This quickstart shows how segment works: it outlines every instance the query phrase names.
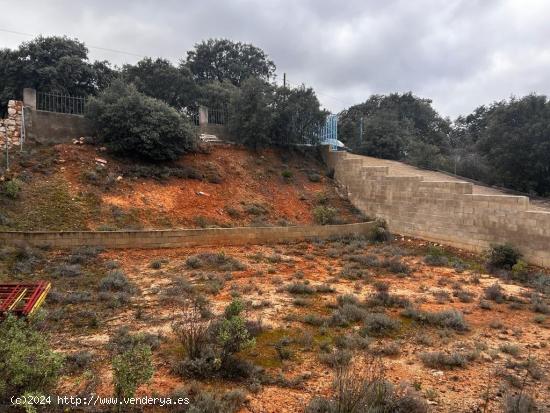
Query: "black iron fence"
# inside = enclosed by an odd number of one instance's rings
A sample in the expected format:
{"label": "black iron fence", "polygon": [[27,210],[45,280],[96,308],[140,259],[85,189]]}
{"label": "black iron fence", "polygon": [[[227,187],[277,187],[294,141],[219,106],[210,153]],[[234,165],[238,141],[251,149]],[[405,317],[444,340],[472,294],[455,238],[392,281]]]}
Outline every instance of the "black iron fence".
{"label": "black iron fence", "polygon": [[49,93],[45,92],[37,92],[37,110],[62,113],[80,115],[84,114],[87,98],[85,97],[80,97],[65,95],[53,92]]}
{"label": "black iron fence", "polygon": [[214,109],[212,108],[208,108],[208,124],[213,124],[224,125],[227,123],[228,117],[228,113],[227,109],[223,108],[218,108]]}
{"label": "black iron fence", "polygon": [[197,106],[191,105],[182,109],[180,112],[183,116],[187,118],[190,122],[196,126],[199,126],[199,107]]}

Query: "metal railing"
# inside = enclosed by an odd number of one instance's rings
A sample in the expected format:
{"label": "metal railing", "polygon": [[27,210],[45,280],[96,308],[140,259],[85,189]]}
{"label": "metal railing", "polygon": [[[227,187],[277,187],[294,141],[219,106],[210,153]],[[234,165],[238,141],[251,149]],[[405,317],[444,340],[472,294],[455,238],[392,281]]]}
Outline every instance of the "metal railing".
{"label": "metal railing", "polygon": [[84,114],[87,98],[85,97],[80,97],[65,95],[54,92],[49,93],[43,92],[37,92],[37,110],[61,113],[80,115]]}
{"label": "metal railing", "polygon": [[320,144],[329,145],[335,150],[338,146],[338,114],[329,114],[326,119],[325,124],[320,128],[318,136],[319,142]]}
{"label": "metal railing", "polygon": [[228,113],[227,109],[223,108],[214,109],[210,108],[208,108],[208,124],[215,124],[222,125],[226,124],[228,117]]}

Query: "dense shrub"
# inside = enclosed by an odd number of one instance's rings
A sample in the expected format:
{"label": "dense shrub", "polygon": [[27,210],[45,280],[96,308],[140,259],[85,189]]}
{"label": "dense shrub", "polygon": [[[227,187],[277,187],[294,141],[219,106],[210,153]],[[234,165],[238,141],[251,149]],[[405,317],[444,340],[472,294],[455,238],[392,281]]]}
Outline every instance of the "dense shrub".
{"label": "dense shrub", "polygon": [[8,401],[11,396],[19,396],[26,392],[46,394],[56,383],[62,366],[62,356],[52,351],[44,334],[36,329],[33,324],[9,315],[5,320],[0,322],[0,403]]}
{"label": "dense shrub", "polygon": [[253,373],[254,367],[248,362],[237,358],[235,354],[255,344],[246,321],[241,314],[245,308],[239,300],[234,300],[226,308],[223,315],[214,321],[203,320],[199,306],[195,304],[185,307],[184,315],[182,319],[173,324],[173,328],[176,335],[185,352],[185,358],[175,363],[173,369],[175,373],[189,377],[205,378],[220,375],[230,378],[238,378],[248,377]]}
{"label": "dense shrub", "polygon": [[346,260],[360,264],[365,267],[370,268],[374,268],[382,266],[378,258],[374,255],[369,254],[365,255],[361,255],[353,254],[354,255],[349,255],[344,257]]}
{"label": "dense shrub", "polygon": [[465,303],[469,303],[473,301],[475,297],[475,294],[469,291],[463,290],[458,290],[453,293],[453,295],[457,297],[460,301]]}
{"label": "dense shrub", "polygon": [[324,364],[333,368],[346,366],[350,363],[352,356],[352,352],[346,349],[337,348],[337,349],[322,353],[319,356],[319,360]]}
{"label": "dense shrub", "polygon": [[332,224],[336,222],[338,211],[337,209],[330,207],[320,205],[314,208],[313,213],[314,221],[318,224],[323,225]]}
{"label": "dense shrub", "polygon": [[291,170],[287,169],[281,171],[281,175],[286,182],[290,182],[291,181],[293,177],[293,173]]}
{"label": "dense shrub", "polygon": [[484,295],[486,299],[494,301],[498,303],[502,303],[505,299],[506,297],[501,286],[497,283],[495,283],[485,289],[484,294]]}
{"label": "dense shrub", "polygon": [[102,250],[103,249],[99,247],[83,246],[84,247],[79,247],[73,250],[67,259],[70,264],[86,264],[91,260],[97,257]]}
{"label": "dense shrub", "polygon": [[13,180],[8,180],[4,182],[0,185],[0,195],[3,195],[11,199],[15,199],[18,198],[20,190],[21,190],[21,185],[20,181],[16,179],[11,179]]}
{"label": "dense shrub", "polygon": [[136,286],[130,282],[124,273],[120,270],[112,270],[105,277],[100,280],[99,287],[100,291],[123,292],[130,294],[135,293],[136,289]]}
{"label": "dense shrub", "polygon": [[352,323],[358,322],[364,319],[367,315],[367,311],[355,304],[345,303],[337,309],[332,312],[331,319],[331,324],[341,326],[346,326]]}
{"label": "dense shrub", "polygon": [[321,175],[318,173],[313,171],[308,173],[308,178],[310,182],[320,182],[321,180]]}
{"label": "dense shrub", "polygon": [[542,273],[541,273],[534,275],[531,279],[531,285],[539,292],[545,294],[550,294],[550,275]]}
{"label": "dense shrub", "polygon": [[305,283],[301,283],[295,282],[288,285],[287,285],[286,289],[290,294],[305,295],[313,294],[317,291],[316,290],[315,288]]}
{"label": "dense shrub", "polygon": [[130,348],[125,352],[114,357],[112,362],[113,372],[113,383],[115,396],[119,398],[125,398],[134,397],[136,391],[139,385],[146,383],[152,378],[154,371],[151,350],[147,345],[141,344]]}
{"label": "dense shrub", "polygon": [[17,247],[14,252],[14,256],[15,260],[12,267],[12,271],[16,273],[27,274],[32,273],[36,268],[43,260],[43,255],[41,251],[35,248],[25,245],[26,246]]}
{"label": "dense shrub", "polygon": [[371,313],[366,316],[364,320],[364,325],[362,331],[364,335],[375,336],[383,336],[390,335],[398,331],[401,326],[401,322],[386,315],[381,313]]}
{"label": "dense shrub", "polygon": [[151,349],[154,350],[160,346],[162,337],[160,333],[156,334],[142,332],[136,333],[132,333],[129,327],[123,326],[116,330],[114,334],[110,339],[107,346],[110,351],[117,354],[121,354],[139,345],[145,345]]}
{"label": "dense shrub", "polygon": [[388,242],[392,239],[391,234],[388,229],[386,221],[382,219],[378,218],[377,218],[375,222],[376,224],[372,232],[371,237],[374,241],[381,242]]}
{"label": "dense shrub", "polygon": [[232,390],[222,394],[206,392],[197,385],[193,384],[186,388],[176,388],[171,395],[172,399],[189,399],[189,405],[184,407],[180,410],[174,410],[175,413],[185,412],[188,413],[235,413],[240,410],[246,399],[246,395],[240,390]]}
{"label": "dense shrub", "polygon": [[519,346],[519,345],[507,342],[500,344],[499,348],[502,352],[513,356],[517,356],[519,355],[521,350]]}
{"label": "dense shrub", "polygon": [[532,311],[543,314],[550,314],[550,305],[548,305],[545,301],[544,303],[543,297],[539,294],[534,293],[531,297],[531,302],[532,306],[531,307]]}
{"label": "dense shrub", "polygon": [[510,244],[501,244],[499,245],[494,245],[489,249],[488,254],[488,263],[489,267],[497,269],[504,269],[511,270],[512,268],[522,256],[520,252]]}
{"label": "dense shrub", "polygon": [[449,260],[445,255],[444,250],[438,247],[434,246],[430,246],[428,249],[428,254],[424,258],[425,263],[431,266],[443,266],[447,265]]}
{"label": "dense shrub", "polygon": [[398,274],[409,274],[411,271],[410,267],[404,262],[403,262],[397,258],[393,258],[384,262],[384,265],[390,272]]}
{"label": "dense shrub", "polygon": [[367,277],[369,273],[359,268],[358,269],[356,265],[345,264],[341,270],[340,272],[340,276],[344,278],[352,280],[356,280]]}
{"label": "dense shrub", "polygon": [[315,314],[306,314],[303,318],[303,322],[306,324],[318,327],[323,325],[326,324],[327,320],[323,317],[319,315]]}
{"label": "dense shrub", "polygon": [[132,85],[127,85],[118,79],[97,96],[90,99],[87,104],[86,111],[86,116],[91,122],[97,135],[109,150],[118,155],[155,161],[173,160],[194,147],[195,133],[191,125],[173,108],[164,102],[147,96],[141,93]]}
{"label": "dense shrub", "polygon": [[235,299],[229,304],[228,304],[224,310],[224,317],[227,319],[231,319],[232,317],[236,317],[240,315],[245,309],[245,307],[243,303],[240,299]]}
{"label": "dense shrub", "polygon": [[78,264],[61,264],[55,268],[53,276],[58,277],[76,277],[81,275],[82,273],[82,269],[80,265]]}
{"label": "dense shrub", "polygon": [[335,346],[339,348],[343,348],[351,350],[367,350],[372,340],[372,339],[368,337],[363,337],[358,334],[352,333],[354,334],[348,334],[334,337],[334,342]]}
{"label": "dense shrub", "polygon": [[71,372],[73,372],[87,368],[92,363],[93,359],[93,354],[88,351],[78,351],[67,356],[65,360],[64,366],[64,370]]}
{"label": "dense shrub", "polygon": [[463,314],[459,311],[454,309],[437,312],[430,312],[414,309],[416,308],[407,308],[402,313],[403,316],[408,317],[420,323],[431,325],[443,328],[449,328],[458,331],[467,331],[469,328],[466,322],[465,322]]}
{"label": "dense shrub", "polygon": [[230,356],[254,344],[255,340],[250,335],[246,327],[245,319],[238,315],[233,315],[220,321],[217,327],[217,341],[221,348],[221,353],[222,363]]}
{"label": "dense shrub", "polygon": [[212,253],[208,252],[194,255],[187,258],[186,262],[186,266],[193,269],[209,269],[223,271],[242,271],[247,267],[235,258],[225,254],[224,252]]}
{"label": "dense shrub", "polygon": [[446,353],[439,351],[435,352],[425,352],[420,354],[420,358],[424,364],[428,367],[436,369],[445,368],[465,367],[467,365],[468,361],[467,357],[463,354],[458,352]]}
{"label": "dense shrub", "polygon": [[372,307],[380,306],[381,307],[400,307],[404,308],[409,306],[410,302],[407,298],[390,294],[389,290],[390,288],[389,284],[385,283],[386,282],[376,281],[374,285],[376,292],[368,297],[366,301],[367,306]]}
{"label": "dense shrub", "polygon": [[400,345],[394,341],[384,342],[370,348],[369,349],[370,353],[375,355],[382,356],[395,356],[399,354],[401,350]]}

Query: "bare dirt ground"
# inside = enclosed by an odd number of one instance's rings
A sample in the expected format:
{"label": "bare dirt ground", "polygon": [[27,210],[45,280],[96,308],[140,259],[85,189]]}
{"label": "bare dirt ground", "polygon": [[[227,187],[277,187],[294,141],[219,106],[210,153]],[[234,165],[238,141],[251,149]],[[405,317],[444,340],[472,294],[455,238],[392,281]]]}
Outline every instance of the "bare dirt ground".
{"label": "bare dirt ground", "polygon": [[[429,404],[430,412],[457,412],[500,411],[504,396],[521,388],[535,398],[544,412],[550,405],[550,390],[547,372],[550,366],[550,320],[542,314],[534,312],[533,293],[548,304],[548,296],[525,284],[510,281],[487,273],[480,257],[455,250],[444,250],[447,264],[435,266],[424,263],[428,244],[419,240],[398,238],[391,243],[378,244],[357,240],[223,248],[223,253],[244,265],[241,270],[195,269],[189,267],[188,258],[200,253],[221,251],[211,247],[152,250],[105,251],[88,256],[76,275],[63,274],[59,268],[83,252],[50,251],[34,262],[33,275],[20,275],[25,278],[43,278],[52,280],[54,289],[45,306],[47,324],[53,346],[64,353],[91,352],[94,362],[65,375],[58,389],[62,395],[94,391],[102,395],[112,394],[109,346],[120,327],[127,326],[132,335],[141,331],[159,339],[154,351],[155,374],[153,380],[139,389],[139,395],[166,395],[194,380],[180,376],[173,371],[174,362],[183,355],[171,331],[171,323],[180,317],[181,306],[166,294],[175,279],[185,279],[210,302],[212,312],[217,315],[237,296],[246,304],[246,318],[261,321],[262,327],[253,346],[237,355],[263,368],[267,374],[278,379],[271,384],[254,385],[248,380],[199,379],[198,386],[217,392],[238,388],[248,395],[240,412],[301,412],[313,396],[331,397],[334,371],[326,357],[336,351],[339,338],[347,335],[360,336],[364,322],[334,323],[338,298],[347,293],[356,297],[358,307],[367,314],[382,313],[401,324],[389,334],[367,336],[368,346],[352,349],[352,365],[363,369],[366,355],[375,354],[384,360],[388,379],[414,388]],[[367,305],[381,282],[389,286],[390,296],[407,299],[412,308],[434,313],[455,308],[462,313],[467,327],[463,331],[454,327],[425,323],[403,314],[403,308],[395,305]],[[117,267],[138,289],[127,298],[118,303],[115,296],[103,297],[98,286],[109,269]],[[421,353],[439,352],[464,354],[464,364],[430,366],[423,361]],[[290,355],[282,360],[278,355],[275,345],[283,339],[287,344]],[[502,286],[501,295],[491,295],[487,289],[495,284]],[[291,285],[305,285],[311,288],[292,290]],[[76,298],[87,291],[92,297]],[[539,270],[531,267],[532,277]]]}
{"label": "bare dirt ground", "polygon": [[0,220],[0,229],[31,230],[70,230],[157,229],[223,226],[301,225],[314,223],[313,209],[320,204],[338,209],[338,219],[343,222],[356,222],[360,217],[357,211],[337,194],[335,182],[325,175],[326,169],[313,153],[288,153],[271,150],[253,152],[232,145],[212,146],[204,153],[187,154],[177,161],[158,166],[117,159],[93,146],[66,144],[47,149],[14,163],[14,172],[22,186],[18,198],[1,205],[6,219]]}

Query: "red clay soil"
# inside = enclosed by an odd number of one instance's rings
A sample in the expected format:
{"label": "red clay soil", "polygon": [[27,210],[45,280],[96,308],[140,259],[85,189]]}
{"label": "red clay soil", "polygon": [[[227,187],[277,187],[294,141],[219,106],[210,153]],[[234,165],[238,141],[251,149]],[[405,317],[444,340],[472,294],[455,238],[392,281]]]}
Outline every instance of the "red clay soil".
{"label": "red clay soil", "polygon": [[[172,166],[191,167],[204,174],[213,170],[221,178],[219,183],[212,183],[206,179],[185,179],[172,177],[161,181],[153,179],[129,178],[124,175],[124,162],[111,157],[89,145],[57,145],[60,158],[59,171],[75,193],[86,191],[97,190],[83,179],[83,173],[105,167],[107,174],[120,177],[113,188],[99,193],[102,202],[101,217],[95,217],[89,224],[90,228],[95,228],[110,221],[111,207],[117,207],[136,216],[140,226],[144,228],[188,227],[210,225],[232,226],[249,225],[256,220],[277,225],[282,219],[292,224],[313,224],[312,211],[322,194],[328,195],[328,204],[337,208],[341,219],[347,222],[357,221],[357,216],[347,201],[340,199],[335,190],[335,182],[324,175],[324,166],[312,156],[285,155],[288,159],[283,160],[280,153],[275,150],[266,150],[256,153],[237,146],[214,146],[209,153],[186,154]],[[243,210],[246,205],[257,204],[267,209],[265,213],[254,215]],[[312,182],[307,178],[310,171],[320,174],[320,182]],[[280,173],[287,169],[292,172],[292,178],[286,181]],[[99,157],[108,161],[103,167],[94,160]],[[235,209],[238,215],[229,216],[228,209]]]}

